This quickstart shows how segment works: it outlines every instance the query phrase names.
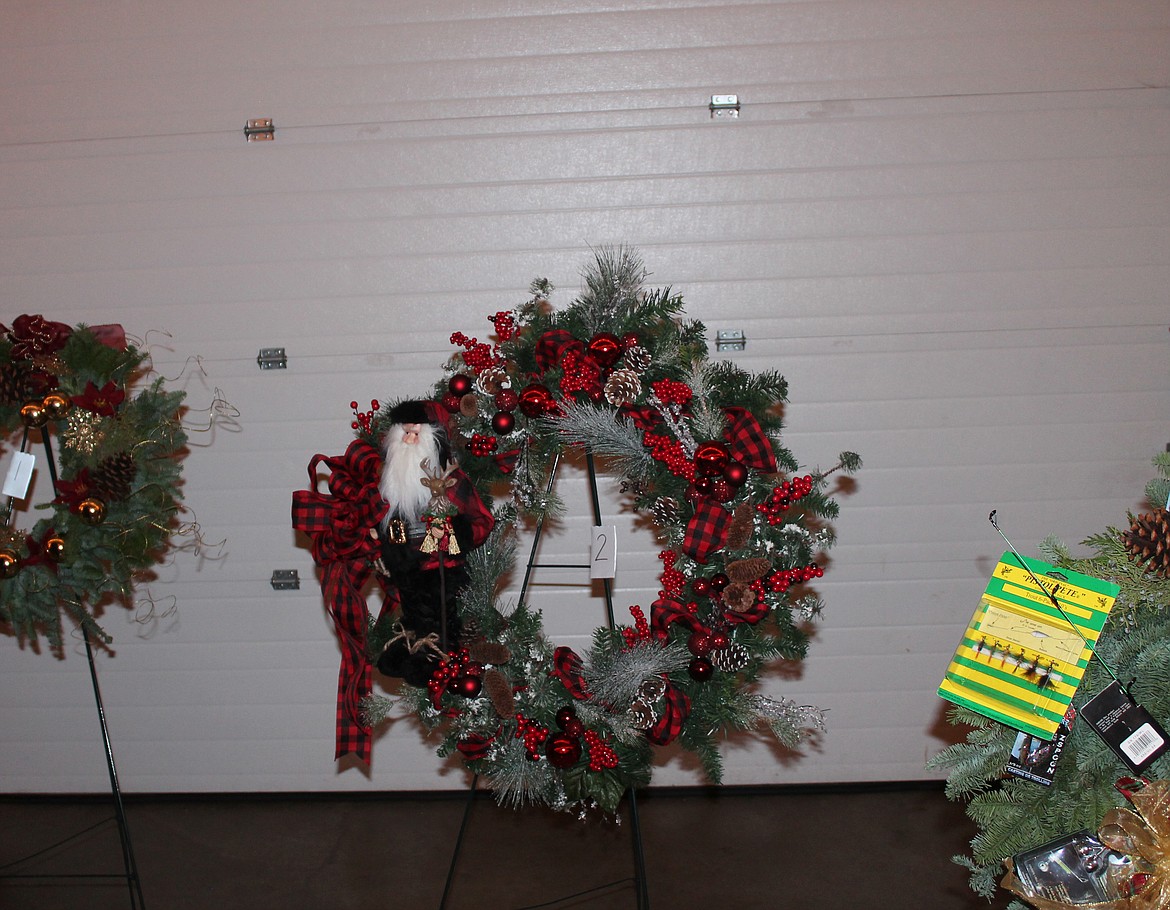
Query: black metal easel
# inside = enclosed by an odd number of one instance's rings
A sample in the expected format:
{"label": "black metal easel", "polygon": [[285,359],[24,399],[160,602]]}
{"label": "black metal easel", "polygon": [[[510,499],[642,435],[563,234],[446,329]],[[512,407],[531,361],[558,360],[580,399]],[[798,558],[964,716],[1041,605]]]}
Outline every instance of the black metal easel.
{"label": "black metal easel", "polygon": [[[629,821],[634,859],[634,878],[637,910],[649,910],[650,906],[645,866],[645,857],[635,792],[632,786],[627,792],[629,807]],[[478,778],[476,773],[471,781],[461,824],[457,836],[439,909],[445,910],[474,803]],[[601,514],[595,466],[592,449],[585,447],[586,463],[595,526],[601,525]],[[525,602],[533,570],[536,564],[536,554],[543,530],[544,520],[543,515],[537,522],[530,554],[520,592],[520,601]],[[602,579],[608,627],[611,631],[617,628],[613,605],[611,579]],[[560,462],[559,452],[552,460],[546,493],[552,492]],[[544,563],[549,568],[589,568],[588,564],[564,564]]]}
{"label": "black metal easel", "polygon": [[[0,878],[19,879],[124,879],[128,887],[131,910],[145,910],[145,905],[119,781],[101,693],[90,629],[82,622],[81,628],[99,723],[115,812],[115,818],[123,860],[124,873],[116,873],[2,874]],[[47,434],[42,433],[50,477],[55,497],[57,493],[57,471],[50,438]],[[28,443],[28,430],[25,429],[20,451],[25,453]],[[11,496],[8,505],[11,515]]]}

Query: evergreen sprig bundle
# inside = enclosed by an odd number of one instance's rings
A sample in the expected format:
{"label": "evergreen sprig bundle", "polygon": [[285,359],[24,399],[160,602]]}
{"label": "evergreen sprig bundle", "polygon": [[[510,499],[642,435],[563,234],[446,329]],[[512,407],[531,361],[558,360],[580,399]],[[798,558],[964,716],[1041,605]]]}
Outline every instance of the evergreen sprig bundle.
{"label": "evergreen sprig bundle", "polygon": [[[942,750],[927,766],[949,772],[945,791],[951,799],[967,801],[967,812],[979,828],[971,844],[971,855],[954,858],[971,870],[971,889],[990,898],[994,893],[1006,858],[1082,829],[1096,831],[1107,810],[1127,804],[1116,783],[1131,774],[1105,742],[1083,722],[1074,722],[1062,750],[1051,787],[1004,775],[1017,730],[957,706],[948,713],[952,723],[971,728],[965,741]],[[1112,527],[1083,541],[1091,555],[1075,558],[1065,544],[1051,536],[1040,547],[1042,557],[1056,566],[1119,584],[1120,592],[1095,649],[1099,659],[1092,660],[1077,692],[1074,708],[1098,694],[1113,681],[1107,665],[1135,698],[1164,727],[1170,727],[1170,579],[1144,565],[1126,545],[1124,531]],[[1170,486],[1170,457],[1162,455],[1153,460],[1160,476],[1145,489],[1151,508],[1163,512]],[[1170,756],[1160,757],[1144,774],[1151,780],[1170,778]]]}
{"label": "evergreen sprig bundle", "polygon": [[135,575],[155,564],[175,531],[180,502],[181,457],[187,438],[178,421],[184,393],[167,391],[161,378],[135,392],[135,384],[144,377],[145,353],[128,343],[120,326],[75,327],[28,315],[19,317],[10,328],[0,326],[0,431],[7,438],[23,428],[25,441],[56,438],[57,475],[47,468],[41,483],[53,482],[52,500],[36,507],[49,513],[26,531],[16,529],[12,507],[4,513],[0,536],[0,621],[19,637],[35,640],[42,633],[53,647],[60,647],[63,629],[61,611],[99,637],[109,640],[93,616],[107,602],[129,600]]}
{"label": "evergreen sprig bundle", "polygon": [[[751,375],[728,362],[708,362],[703,324],[684,319],[682,298],[669,290],[643,288],[646,272],[637,254],[625,248],[598,251],[582,292],[564,311],[550,307],[548,282],[534,281],[532,299],[513,310],[494,314],[495,338],[486,342],[455,332],[451,341],[461,347],[431,395],[446,406],[460,442],[459,464],[486,497],[506,489],[491,539],[467,557],[471,581],[459,599],[465,640],[502,646],[494,663],[451,654],[452,663],[484,673],[483,691],[403,687],[403,697],[425,726],[442,736],[441,756],[459,752],[509,806],[538,803],[560,808],[599,807],[612,812],[625,790],[649,783],[653,746],[676,741],[696,754],[713,782],[721,778],[718,738],[728,730],[769,730],[792,748],[822,720],[818,708],[761,696],[753,690],[771,661],[805,656],[808,624],[821,607],[808,584],[823,573],[814,560],[834,542],[827,524],[838,512],[827,491],[829,473],[859,468],[858,456],[844,452],[836,468],[795,476],[799,462],[779,440],[787,383],[778,372]],[[569,448],[586,448],[622,478],[633,508],[654,518],[662,542],[662,591],[652,606],[630,606],[631,625],[596,629],[588,654],[555,647],[545,637],[540,616],[528,603],[501,604],[495,584],[512,568],[514,520],[547,516],[561,507],[549,482],[552,463]],[[378,446],[390,407],[355,423],[360,437]],[[394,701],[375,695],[364,704],[371,723],[387,717]],[[370,629],[371,655],[389,638],[392,616]]]}

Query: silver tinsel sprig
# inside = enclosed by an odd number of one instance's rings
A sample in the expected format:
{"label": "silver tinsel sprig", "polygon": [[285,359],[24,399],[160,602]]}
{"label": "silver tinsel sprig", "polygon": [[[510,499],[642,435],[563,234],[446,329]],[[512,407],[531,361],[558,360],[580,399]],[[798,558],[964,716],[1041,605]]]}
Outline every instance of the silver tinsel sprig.
{"label": "silver tinsel sprig", "polygon": [[616,475],[637,479],[652,477],[656,464],[643,444],[642,435],[631,422],[617,419],[613,409],[596,407],[576,402],[565,402],[560,406],[563,414],[553,425],[565,445],[588,445],[595,455],[605,458]]}
{"label": "silver tinsel sprig", "polygon": [[762,722],[766,724],[781,743],[789,748],[797,748],[809,731],[825,731],[824,711],[814,706],[798,704],[788,699],[776,699],[756,694],[749,694],[747,698],[748,703]]}
{"label": "silver tinsel sprig", "polygon": [[675,642],[665,644],[652,640],[637,643],[629,649],[609,652],[591,652],[584,663],[583,674],[586,687],[597,702],[618,706],[628,706],[637,698],[640,686],[647,679],[680,670],[688,664],[691,656],[682,644]]}
{"label": "silver tinsel sprig", "polygon": [[682,421],[681,408],[677,405],[664,403],[656,393],[651,392],[647,399],[650,404],[659,411],[664,423],[679,442],[688,458],[693,458],[696,450],[697,444],[689,427]]}

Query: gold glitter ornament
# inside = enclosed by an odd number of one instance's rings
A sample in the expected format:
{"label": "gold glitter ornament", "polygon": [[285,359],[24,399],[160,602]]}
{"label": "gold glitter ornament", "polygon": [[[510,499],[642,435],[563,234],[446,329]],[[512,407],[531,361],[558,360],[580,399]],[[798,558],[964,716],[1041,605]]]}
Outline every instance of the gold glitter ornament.
{"label": "gold glitter ornament", "polygon": [[74,409],[68,415],[65,428],[61,435],[62,445],[82,454],[91,454],[104,438],[104,434],[100,429],[102,418],[92,412],[82,409]]}

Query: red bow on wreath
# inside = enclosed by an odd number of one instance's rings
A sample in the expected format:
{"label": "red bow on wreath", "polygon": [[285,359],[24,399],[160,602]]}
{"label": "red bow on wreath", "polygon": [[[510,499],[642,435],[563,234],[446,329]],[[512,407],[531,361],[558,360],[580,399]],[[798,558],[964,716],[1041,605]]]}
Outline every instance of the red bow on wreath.
{"label": "red bow on wreath", "polygon": [[[771,441],[753,414],[742,408],[730,407],[723,409],[728,421],[724,434],[731,458],[762,473],[773,473],[778,470]],[[695,504],[695,511],[686,528],[682,550],[698,562],[705,563],[711,554],[723,548],[732,518],[731,513],[716,501],[703,497]]]}
{"label": "red bow on wreath", "polygon": [[[370,730],[360,716],[360,701],[371,692],[371,669],[365,645],[369,611],[361,590],[371,571],[371,560],[378,555],[379,545],[370,534],[389,510],[378,490],[381,461],[379,452],[363,440],[355,440],[341,457],[328,458],[318,453],[307,466],[313,489],[293,492],[292,527],[309,534],[314,561],[322,568],[321,585],[325,602],[334,620],[342,648],[337,701],[335,758],[352,751],[368,763],[371,749]],[[331,470],[328,495],[316,491],[316,468],[322,463]]]}

